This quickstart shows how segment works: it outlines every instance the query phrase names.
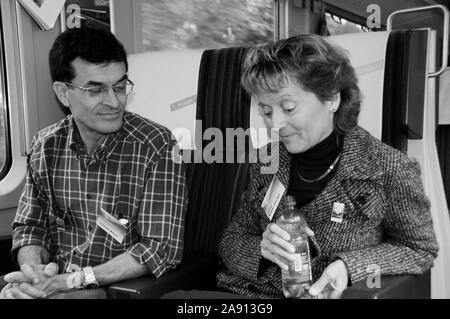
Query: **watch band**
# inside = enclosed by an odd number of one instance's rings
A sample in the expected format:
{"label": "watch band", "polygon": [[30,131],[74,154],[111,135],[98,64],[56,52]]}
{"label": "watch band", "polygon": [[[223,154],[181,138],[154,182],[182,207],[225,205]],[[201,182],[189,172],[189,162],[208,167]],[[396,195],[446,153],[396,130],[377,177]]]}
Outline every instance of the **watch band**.
{"label": "watch band", "polygon": [[82,285],[83,288],[86,289],[95,289],[99,287],[99,284],[95,277],[95,275],[92,267],[88,266],[82,269],[83,273],[84,273],[85,279]]}

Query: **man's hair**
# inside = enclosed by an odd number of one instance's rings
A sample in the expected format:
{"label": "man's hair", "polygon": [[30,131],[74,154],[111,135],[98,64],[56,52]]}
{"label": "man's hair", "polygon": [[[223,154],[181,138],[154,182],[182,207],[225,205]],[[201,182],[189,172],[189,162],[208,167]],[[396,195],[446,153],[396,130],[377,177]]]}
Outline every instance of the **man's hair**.
{"label": "man's hair", "polygon": [[87,62],[95,64],[105,64],[113,62],[123,62],[128,72],[128,64],[126,52],[121,42],[110,32],[102,29],[84,27],[82,28],[76,28],[68,29],[57,37],[53,45],[49,54],[49,63],[51,76],[53,81],[69,82],[73,80],[76,75],[71,63],[77,58],[79,58]]}
{"label": "man's hair", "polygon": [[254,94],[262,91],[276,93],[285,87],[289,81],[296,81],[304,90],[314,93],[321,102],[331,101],[339,92],[341,100],[339,108],[334,117],[334,130],[341,134],[345,133],[351,130],[357,125],[358,117],[360,111],[361,95],[354,69],[350,64],[348,56],[339,48],[331,44],[321,36],[315,35],[300,35],[294,37],[270,43],[250,49],[244,62],[243,73],[241,81],[244,88],[249,94]]}

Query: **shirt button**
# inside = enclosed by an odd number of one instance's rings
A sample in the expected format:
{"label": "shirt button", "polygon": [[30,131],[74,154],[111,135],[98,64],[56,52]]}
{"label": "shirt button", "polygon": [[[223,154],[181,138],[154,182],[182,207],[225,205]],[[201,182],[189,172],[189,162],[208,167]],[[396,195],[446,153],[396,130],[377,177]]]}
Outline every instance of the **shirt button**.
{"label": "shirt button", "polygon": [[86,198],[88,199],[92,199],[92,195],[90,194],[86,194]]}
{"label": "shirt button", "polygon": [[361,205],[361,206],[365,204],[367,200],[365,193],[364,195],[360,195],[355,199],[358,204]]}
{"label": "shirt button", "polygon": [[89,225],[88,228],[89,231],[92,231],[93,228],[92,225]]}

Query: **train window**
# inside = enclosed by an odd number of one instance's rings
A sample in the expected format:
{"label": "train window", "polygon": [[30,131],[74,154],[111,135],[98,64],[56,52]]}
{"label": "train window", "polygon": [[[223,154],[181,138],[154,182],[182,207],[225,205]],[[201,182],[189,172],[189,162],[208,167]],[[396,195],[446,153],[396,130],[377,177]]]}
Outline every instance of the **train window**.
{"label": "train window", "polygon": [[[3,36],[2,32],[3,28],[0,28],[0,180],[5,177],[10,167],[11,156],[10,152],[9,133],[8,117],[7,108],[6,85],[6,72],[4,56]],[[0,16],[0,27],[2,23]]]}
{"label": "train window", "polygon": [[329,13],[326,13],[326,18],[328,30],[331,35],[335,35],[353,33],[370,32],[370,29],[365,26],[358,24],[352,22],[345,19]]}
{"label": "train window", "polygon": [[142,51],[153,51],[169,49],[198,49],[207,48],[211,49],[224,47],[249,45],[271,41],[274,37],[274,0],[250,0],[246,1],[238,0],[173,0],[169,1],[161,0],[141,0],[140,18],[142,30]]}

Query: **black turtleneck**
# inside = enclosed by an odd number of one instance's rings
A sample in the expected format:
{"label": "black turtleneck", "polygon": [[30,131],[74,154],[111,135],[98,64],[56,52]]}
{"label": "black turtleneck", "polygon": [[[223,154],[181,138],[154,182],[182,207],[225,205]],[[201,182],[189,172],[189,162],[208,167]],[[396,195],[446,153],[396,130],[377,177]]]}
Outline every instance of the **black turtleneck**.
{"label": "black turtleneck", "polygon": [[327,171],[331,165],[342,151],[343,140],[343,136],[333,131],[328,137],[310,149],[302,153],[292,154],[292,161],[290,173],[290,179],[288,193],[296,198],[297,206],[299,208],[311,202],[318,194],[322,192],[325,187],[335,174],[337,165],[326,177],[316,182],[304,182],[298,175],[298,171],[304,179],[311,180],[315,180]]}

